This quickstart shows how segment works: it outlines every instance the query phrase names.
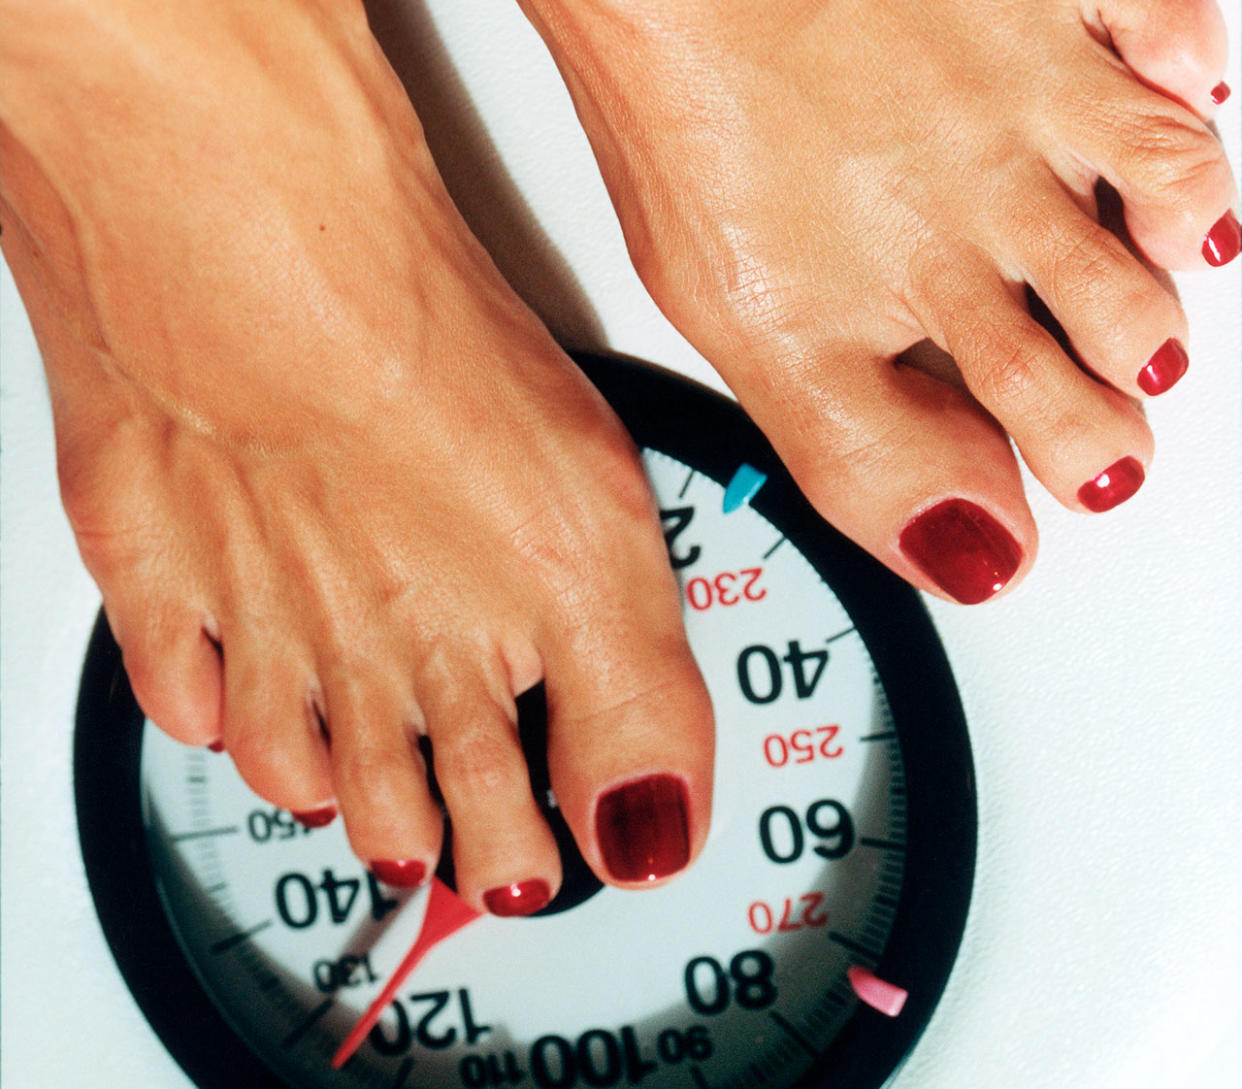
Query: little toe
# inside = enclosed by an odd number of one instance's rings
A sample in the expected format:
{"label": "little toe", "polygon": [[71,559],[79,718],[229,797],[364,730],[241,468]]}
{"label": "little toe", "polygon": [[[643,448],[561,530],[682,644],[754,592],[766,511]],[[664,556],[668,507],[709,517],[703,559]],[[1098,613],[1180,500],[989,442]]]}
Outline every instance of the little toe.
{"label": "little toe", "polygon": [[124,664],[134,695],[147,718],[176,740],[191,745],[211,745],[221,738],[222,671],[219,650],[204,628],[204,617],[182,603],[171,605],[153,602],[144,596],[105,594],[106,610],[111,631],[122,649]]}
{"label": "little toe", "polygon": [[333,784],[352,850],[382,882],[401,887],[416,887],[434,872],[443,839],[444,816],[429,789],[426,765],[418,748],[415,709],[407,687],[378,676],[368,664],[356,661],[333,670],[331,681],[325,681],[325,701]]}
{"label": "little toe", "polygon": [[1122,59],[1141,80],[1206,117],[1229,95],[1221,81],[1227,58],[1228,35],[1223,15],[1214,0],[1106,0],[1084,7],[1084,16],[1090,24],[1097,21]]}
{"label": "little toe", "polygon": [[454,869],[458,895],[475,910],[504,916],[529,915],[545,907],[560,888],[561,870],[557,844],[536,803],[517,730],[516,709],[502,669],[493,670],[490,677],[464,664],[481,659],[479,655],[459,660],[458,667],[419,679],[437,781],[451,820]]}
{"label": "little toe", "polygon": [[287,810],[304,823],[315,827],[329,822],[336,813],[329,754],[310,697],[312,679],[309,666],[292,651],[293,641],[275,637],[264,639],[262,629],[252,624],[234,633],[226,627],[222,636],[224,675],[222,741],[248,786],[264,799]]}
{"label": "little toe", "polygon": [[1092,96],[1097,108],[1070,110],[1063,116],[1065,147],[1118,191],[1124,204],[1126,225],[1134,242],[1153,265],[1167,269],[1214,267],[1231,262],[1242,248],[1242,235],[1238,222],[1238,196],[1234,177],[1221,144],[1200,118],[1182,105],[1136,83],[1126,70],[1112,64],[1098,66]]}
{"label": "little toe", "polygon": [[1116,237],[1079,210],[1078,205],[1059,189],[1025,215],[1031,222],[1040,221],[1043,229],[1021,232],[1022,274],[1065,331],[1080,362],[1095,375],[1131,397],[1154,396],[1166,392],[1187,372],[1187,321],[1178,299]]}

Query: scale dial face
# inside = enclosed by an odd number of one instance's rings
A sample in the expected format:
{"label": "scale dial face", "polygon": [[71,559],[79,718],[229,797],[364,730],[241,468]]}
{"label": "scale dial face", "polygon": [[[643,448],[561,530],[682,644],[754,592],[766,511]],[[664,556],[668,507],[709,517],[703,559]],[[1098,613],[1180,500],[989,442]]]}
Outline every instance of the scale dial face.
{"label": "scale dial face", "polygon": [[[182,747],[142,720],[101,623],[88,662],[79,717],[77,765],[82,842],[102,922],[133,992],[174,1055],[203,1089],[381,1087],[564,1089],[631,1085],[731,1089],[825,1085],[869,1089],[885,1084],[919,1035],[947,977],[962,930],[973,868],[974,804],[966,733],[943,655],[914,594],[834,535],[810,513],[757,434],[729,404],[678,379],[613,361],[586,362],[636,437],[661,511],[690,639],[718,717],[715,805],[707,848],[689,872],[663,888],[637,892],[601,887],[566,842],[566,889],[542,914],[524,919],[478,918],[435,945],[404,983],[353,1058],[334,1071],[330,1057],[416,940],[451,900],[443,884],[412,891],[384,887],[353,857],[339,823],[310,831],[250,793],[226,757]],[[520,703],[524,739],[543,730],[537,692]],[[555,825],[555,800],[540,778],[538,743],[530,746],[533,786]],[[905,994],[901,1013],[874,1009]]]}

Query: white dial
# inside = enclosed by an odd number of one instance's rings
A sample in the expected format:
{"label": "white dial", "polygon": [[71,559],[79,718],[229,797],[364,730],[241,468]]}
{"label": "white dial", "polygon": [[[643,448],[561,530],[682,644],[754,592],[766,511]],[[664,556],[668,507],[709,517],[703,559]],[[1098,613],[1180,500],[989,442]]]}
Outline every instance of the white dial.
{"label": "white dial", "polygon": [[339,824],[309,832],[249,792],[226,757],[183,748],[152,728],[145,729],[140,767],[144,822],[163,907],[200,981],[238,1035],[293,1089],[335,1086],[557,1089],[635,1085],[651,1087],[791,1086],[816,1062],[858,1006],[856,970],[875,968],[886,947],[902,889],[907,839],[905,769],[886,694],[854,621],[806,557],[748,502],[763,489],[763,474],[743,464],[725,485],[662,452],[647,449],[643,458],[662,510],[690,640],[714,701],[718,732],[714,815],[707,847],[691,871],[664,888],[633,893],[604,887],[570,910],[523,919],[479,918],[434,947],[408,978],[370,1036],[340,1072],[330,1068],[329,1058],[421,932],[431,895],[383,887],[351,853]]}

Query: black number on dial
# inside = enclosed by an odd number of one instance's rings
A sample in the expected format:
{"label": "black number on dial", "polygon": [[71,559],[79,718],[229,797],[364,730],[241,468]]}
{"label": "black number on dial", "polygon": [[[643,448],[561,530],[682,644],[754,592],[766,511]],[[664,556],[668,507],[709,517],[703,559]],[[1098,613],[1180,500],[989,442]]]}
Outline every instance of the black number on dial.
{"label": "black number on dial", "polygon": [[728,971],[712,956],[698,956],[689,961],[684,971],[684,983],[688,1004],[699,1014],[709,1016],[721,1014],[734,1002],[743,1009],[754,1010],[766,1008],[776,1000],[777,992],[773,979],[775,966],[771,956],[760,950],[744,950],[730,959]]}
{"label": "black number on dial", "polygon": [[689,545],[685,552],[680,554],[674,549],[678,537],[689,527],[695,512],[692,506],[660,510],[660,514],[671,563],[674,569],[680,569],[694,564],[701,556],[701,548],[698,544]]}
{"label": "black number on dial", "polygon": [[821,680],[829,660],[829,653],[827,649],[804,650],[798,640],[788,642],[786,655],[778,656],[775,650],[763,644],[750,645],[742,650],[737,661],[737,676],[742,693],[750,702],[762,705],[774,702],[783,694],[785,673],[781,663],[787,664],[796,698],[802,700],[810,698]]}
{"label": "black number on dial", "polygon": [[[805,826],[819,842],[811,846],[814,853],[828,860],[838,860],[845,857],[853,847],[855,839],[853,822],[845,806],[834,800],[823,799],[813,802],[806,811]],[[763,811],[759,821],[759,837],[764,854],[773,862],[780,864],[793,863],[802,857],[806,844],[802,821],[794,810],[784,805],[774,805]]]}

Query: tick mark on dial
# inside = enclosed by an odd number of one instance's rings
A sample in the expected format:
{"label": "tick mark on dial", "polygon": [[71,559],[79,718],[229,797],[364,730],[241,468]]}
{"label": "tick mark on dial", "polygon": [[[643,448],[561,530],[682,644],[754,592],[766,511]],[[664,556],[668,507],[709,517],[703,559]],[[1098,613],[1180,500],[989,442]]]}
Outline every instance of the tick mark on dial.
{"label": "tick mark on dial", "polygon": [[698,1089],[711,1089],[710,1085],[700,1068],[696,1065],[692,1065],[689,1069],[693,1081]]}
{"label": "tick mark on dial", "polygon": [[391,1085],[391,1089],[403,1089],[415,1065],[415,1060],[408,1056],[402,1063],[398,1070],[395,1078]]}
{"label": "tick mark on dial", "polygon": [[678,499],[683,498],[688,490],[690,485],[696,474],[696,470],[691,469],[678,494]]}
{"label": "tick mark on dial", "polygon": [[857,739],[861,742],[869,742],[895,740],[898,737],[896,731],[887,731],[879,733],[864,736]]}
{"label": "tick mark on dial", "polygon": [[814,1059],[820,1058],[820,1053],[802,1034],[793,1024],[776,1010],[769,1010],[769,1016],[787,1035]]}
{"label": "tick mark on dial", "polygon": [[282,1048],[289,1049],[299,1042],[321,1017],[323,1017],[334,1004],[335,1000],[330,998],[322,1002],[312,1010],[308,1017],[287,1036],[281,1042]]}
{"label": "tick mark on dial", "polygon": [[877,962],[881,958],[879,953],[856,942],[835,931],[831,931],[828,936],[829,940],[858,955]]}
{"label": "tick mark on dial", "polygon": [[785,543],[786,539],[783,535],[763,555],[762,558],[765,561],[779,549],[781,545]]}
{"label": "tick mark on dial", "polygon": [[888,851],[901,852],[905,852],[907,848],[905,844],[875,838],[863,837],[858,840],[859,845]]}
{"label": "tick mark on dial", "polygon": [[169,838],[169,842],[176,844],[190,840],[237,834],[241,831],[239,826],[227,826],[216,828],[192,831],[173,835]]}
{"label": "tick mark on dial", "polygon": [[214,955],[225,953],[246,941],[253,936],[272,925],[272,920],[267,920],[248,929],[232,935],[209,947],[209,952]]}

